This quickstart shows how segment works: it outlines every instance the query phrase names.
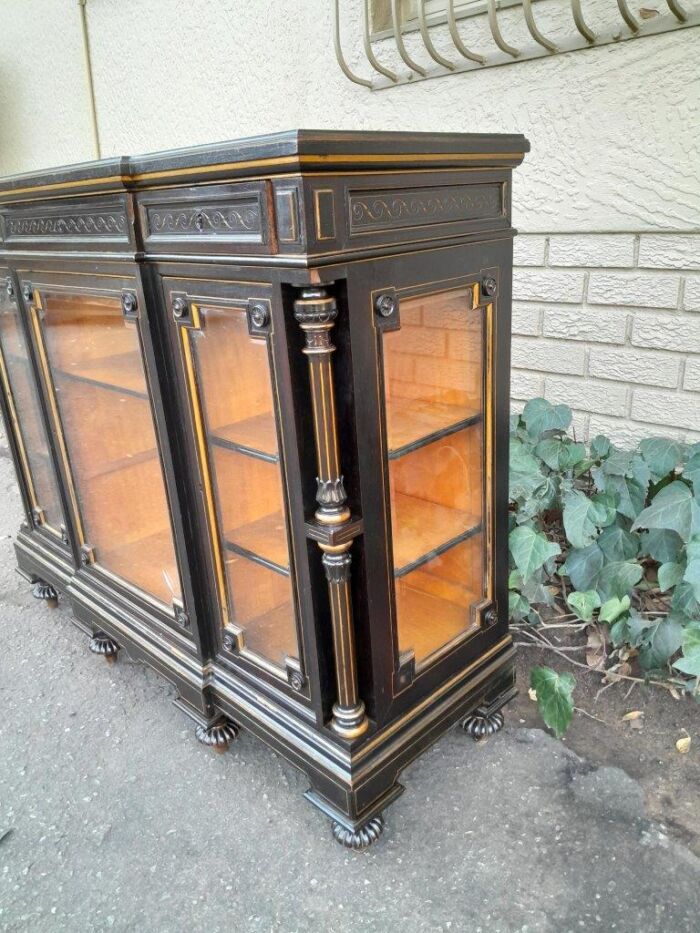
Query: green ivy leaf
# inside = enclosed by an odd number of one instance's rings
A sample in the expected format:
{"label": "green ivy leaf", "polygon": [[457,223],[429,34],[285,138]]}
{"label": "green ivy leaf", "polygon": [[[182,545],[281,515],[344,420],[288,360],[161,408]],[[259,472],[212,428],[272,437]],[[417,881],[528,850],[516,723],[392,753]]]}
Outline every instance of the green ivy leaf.
{"label": "green ivy leaf", "polygon": [[683,636],[683,627],[677,620],[669,616],[655,622],[645,630],[643,639],[639,648],[639,661],[642,668],[647,671],[660,669],[664,667],[672,655],[681,647]]}
{"label": "green ivy leaf", "polygon": [[527,615],[530,610],[530,604],[524,596],[516,591],[509,591],[509,618],[516,622],[520,621]]}
{"label": "green ivy leaf", "polygon": [[671,483],[663,488],[654,498],[649,506],[640,513],[632,527],[632,531],[642,528],[650,529],[657,528],[674,530],[679,534],[683,541],[687,541],[690,535],[693,512],[692,507],[693,495],[689,487],[683,482],[679,480]]}
{"label": "green ivy leaf", "polygon": [[565,432],[571,423],[572,417],[571,409],[565,405],[554,406],[543,398],[536,398],[529,401],[523,410],[522,418],[531,437],[537,437],[548,431],[554,431]]}
{"label": "green ivy leaf", "polygon": [[683,477],[691,482],[692,484],[696,501],[700,503],[700,450],[691,455],[683,469]]}
{"label": "green ivy leaf", "polygon": [[671,606],[675,611],[692,620],[700,620],[700,602],[695,597],[693,586],[685,581],[681,581],[674,589]]}
{"label": "green ivy leaf", "polygon": [[523,525],[516,528],[509,534],[509,548],[516,566],[525,581],[533,574],[542,567],[548,559],[561,553],[559,545],[549,541],[543,533],[537,532],[531,527]]}
{"label": "green ivy leaf", "polygon": [[639,551],[640,541],[639,536],[628,531],[619,525],[611,525],[603,530],[597,541],[600,548],[608,561],[624,561],[636,558]]}
{"label": "green ivy leaf", "polygon": [[643,509],[645,501],[645,491],[635,480],[622,476],[613,475],[606,478],[605,491],[616,495],[617,511],[623,516],[633,521]]}
{"label": "green ivy leaf", "polygon": [[683,579],[684,567],[677,563],[663,563],[658,570],[658,580],[660,591],[665,592],[673,588],[679,582]]}
{"label": "green ivy leaf", "polygon": [[630,609],[631,602],[629,596],[625,595],[620,599],[614,597],[608,600],[601,606],[599,614],[599,621],[611,624]]}
{"label": "green ivy leaf", "polygon": [[572,490],[564,495],[563,520],[564,528],[568,539],[575,548],[585,548],[593,542],[598,534],[597,524],[605,515],[605,510],[586,496],[583,492]]}
{"label": "green ivy leaf", "polygon": [[660,563],[667,563],[676,562],[684,543],[676,531],[665,529],[653,529],[642,534],[640,540],[642,555],[647,555]]}
{"label": "green ivy leaf", "polygon": [[594,610],[600,607],[601,603],[600,598],[595,590],[582,591],[584,592],[575,591],[570,593],[567,597],[567,602],[581,620],[588,622],[592,621]]}
{"label": "green ivy leaf", "polygon": [[594,588],[600,571],[605,563],[605,557],[599,545],[595,543],[585,548],[569,550],[565,564],[560,567],[559,574],[568,576],[575,589],[581,591],[586,591]]}
{"label": "green ivy leaf", "polygon": [[700,678],[700,621],[688,623],[683,630],[682,646],[683,656],[672,665],[682,672],[694,677]]}
{"label": "green ivy leaf", "polygon": [[681,460],[681,447],[677,442],[664,438],[655,437],[642,440],[639,445],[640,452],[656,480],[663,478],[674,470]]}
{"label": "green ivy leaf", "polygon": [[692,588],[696,601],[700,602],[700,558],[696,557],[688,561],[688,563],[682,578],[685,583],[689,584]]}
{"label": "green ivy leaf", "polygon": [[590,450],[591,454],[596,460],[600,460],[608,456],[612,447],[610,440],[605,435],[597,435],[590,441]]}
{"label": "green ivy leaf", "polygon": [[566,471],[571,469],[584,460],[586,453],[585,445],[578,443],[574,443],[567,439],[548,437],[539,442],[535,448],[535,454],[541,458],[551,470]]}
{"label": "green ivy leaf", "polygon": [[545,723],[555,734],[559,739],[564,734],[572,719],[574,705],[572,696],[575,685],[575,678],[569,673],[560,674],[549,668],[544,666],[532,668],[530,679],[531,686],[536,692],[539,711]]}
{"label": "green ivy leaf", "polygon": [[643,576],[643,569],[638,563],[630,561],[612,562],[603,566],[597,578],[596,589],[604,602],[615,597],[620,599],[624,596],[629,594]]}

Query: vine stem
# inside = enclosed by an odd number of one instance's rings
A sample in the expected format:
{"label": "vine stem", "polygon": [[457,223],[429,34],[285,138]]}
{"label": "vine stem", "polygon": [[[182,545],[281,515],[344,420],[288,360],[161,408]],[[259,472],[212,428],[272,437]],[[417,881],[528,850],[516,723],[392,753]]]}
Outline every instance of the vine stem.
{"label": "vine stem", "polygon": [[[572,658],[560,648],[543,639],[535,639],[534,642],[515,642],[516,647],[522,647],[537,648],[541,650],[545,650],[549,649],[566,660],[572,665],[583,669],[594,674],[597,670],[587,665]],[[671,685],[654,680],[647,680],[629,675],[625,675],[615,672],[611,672],[616,679],[636,683],[656,686],[664,689],[670,692]],[[598,670],[598,673],[604,674],[607,672]]]}

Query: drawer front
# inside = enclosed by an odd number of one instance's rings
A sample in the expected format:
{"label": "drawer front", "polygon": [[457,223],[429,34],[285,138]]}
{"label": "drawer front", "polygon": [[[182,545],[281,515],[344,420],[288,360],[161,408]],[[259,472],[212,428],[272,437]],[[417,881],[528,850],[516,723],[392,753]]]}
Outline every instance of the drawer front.
{"label": "drawer front", "polygon": [[139,194],[138,207],[143,241],[147,251],[160,254],[232,253],[272,253],[267,194],[265,182],[244,184],[206,186],[165,192]]}
{"label": "drawer front", "polygon": [[125,195],[120,196],[82,199],[65,199],[51,203],[41,202],[4,208],[0,209],[0,241],[6,249],[28,250],[53,248],[62,251],[84,250],[112,251],[132,251],[134,242],[133,227],[129,219]]}

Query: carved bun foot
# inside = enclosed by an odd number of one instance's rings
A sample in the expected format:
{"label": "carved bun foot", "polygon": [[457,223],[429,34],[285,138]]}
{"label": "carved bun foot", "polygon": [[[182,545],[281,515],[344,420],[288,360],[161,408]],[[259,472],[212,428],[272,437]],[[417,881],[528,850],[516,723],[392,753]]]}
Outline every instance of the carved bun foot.
{"label": "carved bun foot", "polygon": [[483,739],[494,734],[502,729],[504,725],[504,718],[502,712],[487,713],[483,708],[479,708],[472,714],[465,719],[461,724],[462,729],[476,741]]}
{"label": "carved bun foot", "polygon": [[90,651],[105,658],[108,663],[114,663],[117,657],[119,646],[116,642],[103,632],[96,632],[90,640],[89,646]]}
{"label": "carved bun foot", "polygon": [[226,719],[222,719],[213,725],[207,726],[199,725],[196,727],[195,734],[198,741],[204,745],[211,748],[218,753],[223,753],[227,751],[231,743],[238,735],[240,730],[238,726],[230,720]]}
{"label": "carved bun foot", "polygon": [[38,580],[32,587],[32,595],[37,599],[42,599],[46,601],[46,605],[50,608],[56,608],[58,604],[58,592],[52,585],[42,580]]}
{"label": "carved bun foot", "polygon": [[355,850],[360,850],[366,848],[378,839],[383,832],[385,824],[383,817],[380,815],[371,819],[365,824],[357,830],[350,830],[338,822],[334,822],[332,829],[334,837],[340,844],[347,848]]}

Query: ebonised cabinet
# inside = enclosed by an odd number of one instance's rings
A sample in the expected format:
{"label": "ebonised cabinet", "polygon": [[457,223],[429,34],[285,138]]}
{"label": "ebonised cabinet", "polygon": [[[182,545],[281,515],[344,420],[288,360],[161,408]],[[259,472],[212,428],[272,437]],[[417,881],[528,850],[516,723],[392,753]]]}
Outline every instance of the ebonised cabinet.
{"label": "ebonised cabinet", "polygon": [[358,849],[382,833],[382,811],[401,791],[400,770],[455,722],[476,737],[501,727],[500,707],[514,694],[513,650],[507,624],[507,476],[511,261],[510,176],[529,146],[522,136],[323,132],[302,131],[156,155],[108,160],[0,181],[0,369],[3,411],[27,514],[16,540],[17,564],[39,598],[67,600],[93,651],[113,661],[122,649],[170,679],[202,742],[224,751],[242,726],[257,735],[309,775],[309,799],[333,820],[337,840]]}

